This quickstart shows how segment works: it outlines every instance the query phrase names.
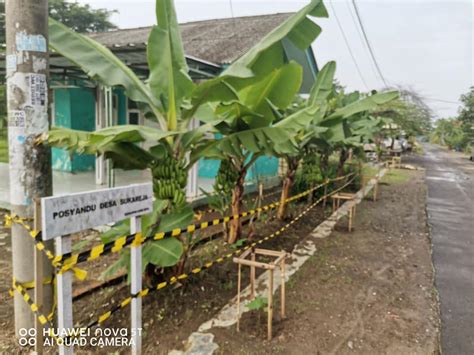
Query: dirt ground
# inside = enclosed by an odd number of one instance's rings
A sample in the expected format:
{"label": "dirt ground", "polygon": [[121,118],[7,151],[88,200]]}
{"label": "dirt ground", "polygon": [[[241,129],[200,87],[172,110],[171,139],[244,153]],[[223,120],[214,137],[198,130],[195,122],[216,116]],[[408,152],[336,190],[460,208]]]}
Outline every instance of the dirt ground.
{"label": "dirt ground", "polygon": [[[187,338],[200,324],[208,319],[230,300],[235,294],[237,274],[235,265],[228,261],[203,273],[189,278],[185,283],[153,293],[143,299],[143,345],[144,353],[166,353],[171,349],[180,347]],[[13,303],[8,293],[11,282],[11,264],[10,229],[0,226],[0,237],[3,236],[6,247],[0,249],[1,276],[0,287],[0,317],[1,322],[0,337],[0,351],[17,352],[29,349],[20,348],[14,336],[13,313]],[[130,295],[129,287],[124,283],[109,287],[105,287],[75,301],[73,306],[75,327],[83,327]],[[324,220],[324,209],[320,207],[314,209],[299,222],[291,232],[285,233],[284,237],[271,240],[265,244],[270,248],[290,250],[303,236],[308,234],[315,226]],[[233,250],[233,248],[225,244],[221,238],[216,238],[198,249],[188,263],[188,270]],[[84,288],[97,282],[101,273],[116,259],[118,255],[110,255],[79,266],[88,272],[87,281],[75,282],[73,289]],[[271,218],[275,214],[273,210],[270,216],[264,217],[256,224],[254,239],[257,240],[279,229],[284,223]],[[104,323],[103,328],[129,328],[130,306],[112,316]],[[307,207],[305,202],[288,205],[288,214],[293,216]],[[92,241],[86,247],[90,248],[97,238],[98,233],[93,233],[86,238]],[[278,199],[278,195],[273,194],[266,199],[265,203]],[[75,352],[89,352],[98,350],[86,347]],[[105,348],[101,351],[113,352],[118,348]],[[1,221],[5,212],[0,210]],[[129,348],[122,348],[121,351],[128,352]],[[244,232],[248,232],[248,226],[244,226]],[[72,238],[77,241],[80,236]]]}
{"label": "dirt ground", "polygon": [[[424,173],[403,171],[388,177],[380,189],[380,198],[378,202],[365,201],[358,208],[354,231],[350,234],[345,231],[346,221],[341,222],[331,237],[317,242],[318,251],[288,283],[287,304],[288,319],[281,321],[275,318],[275,337],[270,343],[265,340],[265,322],[258,328],[248,312],[244,317],[240,333],[236,333],[235,328],[212,330],[220,347],[217,352],[221,354],[313,353],[388,353],[399,354],[414,353],[427,354],[436,352],[438,332],[438,309],[434,290],[429,238],[426,223]],[[182,348],[187,337],[203,323],[213,317],[236,293],[236,267],[230,261],[188,280],[176,288],[168,288],[143,298],[143,317],[144,327],[143,352],[147,354],[166,354],[169,350]],[[0,351],[16,352],[20,350],[14,338],[12,319],[12,303],[7,292],[11,278],[9,240],[9,230],[0,228],[0,242],[7,243],[0,256]],[[74,303],[75,325],[84,325],[129,295],[128,285],[120,284],[99,291],[80,299]],[[318,206],[283,235],[264,244],[265,248],[290,250],[316,227],[329,212]],[[217,239],[204,246],[191,262],[196,265],[232,249]],[[108,319],[103,327],[129,328],[129,307]],[[283,223],[272,220],[257,224],[256,238],[268,235],[278,229]],[[129,348],[111,348],[100,351],[122,351],[128,354]],[[77,353],[97,352],[97,349],[81,348]],[[294,213],[305,208],[305,203],[292,208]],[[99,263],[92,267],[104,269]],[[247,274],[242,282],[248,283]]]}
{"label": "dirt ground", "polygon": [[[353,353],[366,354],[438,354],[439,320],[437,295],[433,285],[433,270],[431,258],[431,246],[425,211],[426,189],[424,182],[424,173],[419,171],[395,171],[384,178],[377,203],[367,200],[358,206],[354,232],[349,233],[345,230],[347,222],[343,219],[330,237],[316,241],[317,251],[288,283],[287,304],[287,320],[276,319],[273,341],[266,341],[265,320],[260,328],[256,328],[257,318],[250,312],[244,315],[240,333],[236,333],[235,327],[227,329],[212,329],[219,354],[337,354]],[[277,305],[274,313],[278,313]]]}

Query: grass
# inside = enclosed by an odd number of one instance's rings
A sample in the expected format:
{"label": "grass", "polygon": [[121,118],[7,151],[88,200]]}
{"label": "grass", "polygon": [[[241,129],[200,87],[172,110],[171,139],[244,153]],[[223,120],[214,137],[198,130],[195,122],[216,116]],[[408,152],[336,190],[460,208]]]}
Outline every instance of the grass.
{"label": "grass", "polygon": [[8,147],[7,132],[6,128],[1,128],[0,131],[0,163],[7,163],[8,161]]}
{"label": "grass", "polygon": [[410,175],[407,170],[394,169],[390,169],[388,173],[383,177],[381,181],[382,183],[391,184],[399,184],[404,183],[410,180]]}
{"label": "grass", "polygon": [[374,177],[378,173],[379,169],[375,167],[367,164],[364,164],[362,169],[362,173],[364,177],[365,181],[367,181]]}

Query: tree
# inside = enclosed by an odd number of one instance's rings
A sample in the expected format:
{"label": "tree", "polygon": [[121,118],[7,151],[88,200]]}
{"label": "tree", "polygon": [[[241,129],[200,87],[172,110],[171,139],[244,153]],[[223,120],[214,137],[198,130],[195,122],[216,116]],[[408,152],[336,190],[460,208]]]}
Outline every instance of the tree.
{"label": "tree", "polygon": [[440,119],[435,122],[436,126],[432,133],[431,138],[431,142],[443,145],[447,145],[450,149],[453,148],[461,149],[464,141],[464,133],[462,129],[462,122],[454,118],[447,119]]}
{"label": "tree", "polygon": [[[307,48],[320,31],[320,27],[308,20],[307,15],[315,16],[326,11],[320,0],[313,0],[308,6],[291,16],[224,71],[219,77],[195,85],[189,77],[173,1],[169,0],[156,0],[157,25],[152,27],[147,45],[148,63],[150,74],[146,83],[139,79],[130,68],[106,48],[88,37],[81,35],[50,18],[50,45],[54,50],[70,60],[97,81],[106,86],[123,88],[128,97],[144,106],[148,118],[155,120],[160,129],[143,126],[116,126],[92,132],[87,132],[64,129],[52,129],[46,139],[49,144],[80,153],[102,154],[113,162],[114,167],[124,169],[148,169],[152,172],[154,194],[156,198],[154,213],[142,221],[142,233],[149,237],[160,231],[184,227],[192,221],[193,213],[185,198],[185,190],[188,169],[198,160],[214,149],[223,150],[238,146],[248,146],[249,140],[256,140],[268,147],[291,140],[291,131],[268,127],[257,127],[257,123],[245,121],[252,115],[239,115],[238,125],[247,122],[250,128],[216,139],[206,133],[214,133],[230,122],[233,109],[241,109],[240,101],[249,103],[256,88],[265,89],[261,85],[278,78],[278,73],[297,70],[292,62],[280,68],[283,63],[283,41],[289,41],[301,48]],[[183,245],[175,238],[147,242],[143,251],[144,265],[150,264],[162,267],[174,265],[183,253]],[[279,106],[282,100],[276,89],[264,91],[266,95],[259,95],[253,106],[267,111],[267,118],[271,115],[270,108]],[[125,223],[108,233],[107,238],[115,238],[128,230]],[[204,124],[195,129],[188,129],[194,117],[206,117]],[[298,89],[299,85],[291,85],[290,90]],[[290,80],[298,82],[302,79],[297,77]],[[188,240],[181,238],[185,245]]]}
{"label": "tree", "polygon": [[474,86],[472,86],[469,92],[465,94],[461,95],[460,100],[464,105],[459,110],[458,119],[461,123],[461,128],[463,132],[463,141],[462,143],[465,148],[469,144],[471,144],[474,139]]}
{"label": "tree", "polygon": [[[76,2],[72,2],[64,0],[49,0],[49,13],[52,18],[64,24],[78,32],[84,33],[89,32],[98,32],[107,31],[118,27],[110,21],[110,16],[118,11],[114,10],[100,9],[92,9],[89,4],[83,5]],[[5,0],[0,0],[0,45],[5,43]]]}
{"label": "tree", "polygon": [[399,98],[379,107],[373,115],[391,119],[394,124],[398,126],[400,130],[404,131],[408,137],[411,137],[419,135],[428,135],[432,128],[432,122],[433,112],[417,92],[410,88],[396,87],[396,89],[401,93]]}
{"label": "tree", "polygon": [[462,149],[468,149],[472,144],[474,140],[474,87],[471,87],[468,93],[461,95],[460,100],[462,102],[463,106],[459,108],[458,115],[459,116],[445,119],[440,119],[435,122],[435,127],[431,135],[431,141],[439,144],[446,145],[451,148]]}
{"label": "tree", "polygon": [[[388,102],[398,97],[398,92],[393,91],[378,93],[374,92],[370,95],[362,95],[357,92],[346,95],[342,92],[338,92],[333,82],[334,75],[336,67],[334,62],[329,62],[323,67],[306,104],[313,107],[310,112],[311,116],[306,125],[301,125],[299,131],[294,137],[297,147],[296,153],[284,154],[280,155],[287,163],[287,170],[282,189],[278,214],[278,218],[283,219],[285,215],[286,200],[293,184],[297,169],[301,161],[305,160],[307,170],[313,173],[312,179],[317,175],[314,170],[318,170],[323,176],[328,177],[328,159],[330,154],[335,151],[339,151],[340,156],[337,173],[339,177],[343,175],[343,168],[348,156],[349,149],[359,146],[375,132],[379,129],[381,120],[370,117],[368,113],[378,106]],[[321,156],[318,167],[314,166],[319,162],[313,157],[318,151]],[[274,126],[290,127],[283,121]]]}
{"label": "tree", "polygon": [[65,0],[49,0],[49,12],[51,17],[69,27],[77,32],[83,33],[92,32],[102,32],[117,28],[117,26],[110,21],[110,18],[113,13],[117,13],[117,10],[97,9],[92,9],[89,4],[82,5],[76,2],[69,2]]}

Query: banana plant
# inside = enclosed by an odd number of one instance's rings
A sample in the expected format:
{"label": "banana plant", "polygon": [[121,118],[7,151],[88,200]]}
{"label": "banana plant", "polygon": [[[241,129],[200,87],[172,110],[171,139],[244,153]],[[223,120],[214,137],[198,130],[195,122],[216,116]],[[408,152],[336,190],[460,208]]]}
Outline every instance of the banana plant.
{"label": "banana plant", "polygon": [[[324,17],[328,15],[321,0],[313,0],[305,7],[291,16],[231,65],[219,77],[195,85],[189,77],[173,1],[169,0],[156,0],[156,13],[157,25],[152,27],[148,40],[147,53],[150,76],[145,82],[138,78],[134,72],[108,49],[88,37],[76,33],[54,20],[49,19],[49,39],[50,47],[82,69],[92,79],[106,86],[123,88],[126,96],[144,106],[149,118],[156,121],[159,128],[131,125],[112,127],[90,132],[58,128],[51,130],[46,139],[50,145],[67,149],[72,152],[91,154],[101,154],[112,161],[115,168],[149,170],[152,174],[155,199],[165,202],[146,229],[150,234],[161,228],[164,216],[177,214],[178,227],[188,225],[193,217],[185,200],[185,189],[188,169],[201,158],[209,147],[216,145],[215,139],[208,139],[208,134],[220,131],[215,127],[227,125],[232,110],[240,110],[238,103],[242,94],[249,98],[259,84],[262,90],[268,81],[281,74],[297,70],[293,63],[280,70],[284,64],[283,43],[289,42],[301,49],[307,48],[322,30],[307,16]],[[262,127],[252,124],[240,130],[237,135],[224,136],[217,145],[230,147],[257,139],[260,143],[268,141],[272,144],[283,144],[292,137],[284,130],[265,131]],[[177,262],[182,249],[181,243],[174,238],[173,241],[158,241],[147,244],[150,252],[144,251],[144,266],[148,263],[164,267],[160,262],[171,244]],[[282,100],[276,91],[271,94],[251,106],[267,113],[275,106],[280,107]],[[208,120],[196,129],[188,129],[192,118],[202,116],[204,111]],[[243,118],[261,119],[262,115],[250,113]],[[114,235],[119,235],[119,227]]]}
{"label": "banana plant", "polygon": [[[317,160],[306,155],[313,154],[318,150],[328,157],[331,151],[339,148],[341,152],[342,167],[347,159],[347,148],[359,144],[367,136],[373,133],[373,128],[380,127],[380,120],[365,119],[370,111],[380,105],[398,97],[398,92],[394,91],[374,94],[367,97],[361,97],[359,93],[341,96],[336,93],[333,82],[336,66],[334,62],[329,62],[323,68],[306,104],[313,107],[313,116],[307,125],[303,125],[294,138],[299,149],[294,153],[280,155],[287,163],[287,171],[283,183],[279,209],[277,216],[280,220],[284,218],[286,206],[285,201],[288,197],[300,162],[305,158],[307,164],[314,164]],[[320,166],[319,170],[326,176],[328,172]],[[285,120],[276,125],[285,125]],[[307,170],[315,170],[308,167]],[[338,102],[339,107],[335,106]],[[343,175],[341,171],[338,172]]]}
{"label": "banana plant", "polygon": [[[277,214],[277,218],[281,220],[284,219],[286,210],[286,201],[289,196],[290,190],[294,183],[296,172],[312,136],[327,129],[318,126],[317,123],[322,119],[327,108],[326,100],[333,90],[333,83],[336,66],[335,62],[331,61],[324,66],[318,74],[317,79],[312,88],[308,100],[302,100],[298,95],[293,106],[285,113],[290,114],[300,111],[302,106],[311,110],[311,115],[307,116],[308,121],[301,120],[294,138],[297,148],[295,152],[279,154],[279,158],[284,159],[286,163],[287,167],[283,182],[279,208]],[[286,119],[281,120],[276,126],[286,126]]]}
{"label": "banana plant", "polygon": [[329,102],[332,107],[325,118],[319,124],[328,129],[317,136],[316,134],[311,140],[311,145],[321,153],[322,168],[327,170],[327,163],[329,155],[336,151],[339,151],[339,161],[337,169],[337,175],[342,177],[343,173],[344,164],[348,158],[349,149],[359,146],[376,131],[380,129],[381,124],[381,120],[370,116],[370,112],[377,108],[378,106],[396,99],[399,95],[398,91],[390,91],[378,93],[374,91],[369,95],[362,95],[358,92],[354,92],[349,94],[340,93],[331,98]]}

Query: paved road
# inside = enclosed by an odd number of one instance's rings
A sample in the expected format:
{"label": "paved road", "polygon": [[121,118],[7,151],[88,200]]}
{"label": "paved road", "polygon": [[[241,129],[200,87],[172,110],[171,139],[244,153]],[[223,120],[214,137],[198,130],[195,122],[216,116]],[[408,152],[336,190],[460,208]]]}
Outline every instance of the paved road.
{"label": "paved road", "polygon": [[425,155],[420,157],[411,156],[407,159],[426,168],[426,178],[428,186],[428,199],[427,206],[430,224],[432,229],[433,259],[436,272],[435,284],[439,292],[441,307],[442,328],[441,333],[441,343],[443,354],[452,355],[474,354],[474,163],[469,161],[466,157],[433,145],[424,145]]}

